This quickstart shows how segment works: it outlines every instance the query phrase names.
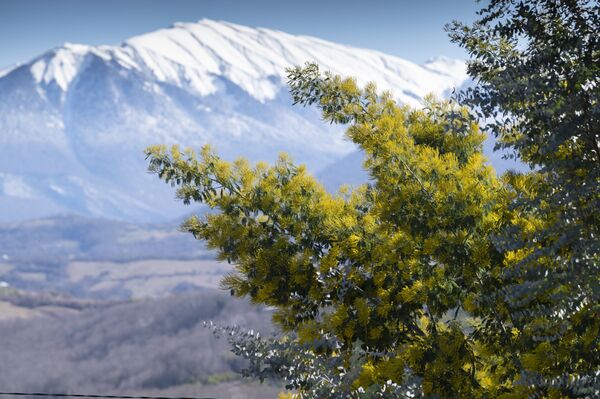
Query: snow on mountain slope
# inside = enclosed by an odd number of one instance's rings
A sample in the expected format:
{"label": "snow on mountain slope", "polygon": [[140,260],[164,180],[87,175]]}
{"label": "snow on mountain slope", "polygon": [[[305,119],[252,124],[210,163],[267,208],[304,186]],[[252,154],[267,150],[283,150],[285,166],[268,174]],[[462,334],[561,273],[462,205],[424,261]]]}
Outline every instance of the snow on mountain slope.
{"label": "snow on mountain slope", "polygon": [[[418,106],[418,100],[429,92],[440,92],[463,82],[466,78],[463,62],[447,59],[439,59],[430,65],[420,66],[405,60],[375,51],[349,47],[306,36],[295,36],[279,31],[251,28],[224,22],[202,20],[198,23],[179,23],[168,29],[161,30],[129,39],[121,49],[128,51],[130,47],[136,55],[150,70],[158,80],[184,84],[204,95],[214,93],[217,89],[214,84],[215,76],[223,76],[260,101],[272,100],[279,92],[284,81],[285,69],[293,65],[301,65],[308,61],[317,62],[332,72],[347,76],[356,76],[361,84],[374,80],[382,90],[393,90],[400,101]],[[451,67],[444,70],[443,64],[447,64]]]}
{"label": "snow on mountain slope", "polygon": [[319,63],[323,69],[347,76],[355,76],[360,84],[373,80],[381,90],[391,90],[399,101],[416,106],[424,95],[431,92],[443,95],[467,80],[463,62],[442,57],[421,65],[375,51],[350,47],[307,36],[296,36],[273,30],[247,27],[219,21],[202,20],[196,23],[176,23],[171,27],[131,38],[119,46],[89,46],[69,43],[51,50],[29,62],[0,72],[0,220],[22,218],[34,211],[36,216],[58,212],[70,212],[128,220],[158,220],[175,217],[186,210],[172,200],[173,191],[145,172],[144,148],[149,144],[162,143],[198,147],[206,143],[212,144],[220,154],[229,159],[242,155],[254,160],[273,161],[281,150],[291,153],[296,161],[305,163],[315,172],[347,155],[355,148],[343,139],[342,128],[324,125],[315,109],[292,107],[285,83],[285,68],[311,61]]}

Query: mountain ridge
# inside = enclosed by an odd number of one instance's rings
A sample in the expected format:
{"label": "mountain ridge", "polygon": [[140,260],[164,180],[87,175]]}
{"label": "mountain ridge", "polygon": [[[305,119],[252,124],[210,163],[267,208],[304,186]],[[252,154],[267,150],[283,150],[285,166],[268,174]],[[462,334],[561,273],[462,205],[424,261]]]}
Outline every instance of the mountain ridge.
{"label": "mountain ridge", "polygon": [[[369,66],[376,66],[376,61],[403,73],[399,65],[423,76],[421,69],[450,77],[451,82],[436,78],[427,82],[422,79],[416,85],[433,90],[406,95],[395,93],[399,100],[414,106],[419,105],[415,97],[439,90],[435,85],[445,84],[445,89],[452,87],[451,83],[461,82],[467,79],[464,61],[442,56],[433,58],[420,65],[380,51],[339,44],[308,35],[294,35],[278,30],[258,27],[254,28],[218,20],[202,19],[197,22],[176,22],[169,27],[132,37],[115,46],[107,45],[94,46],[69,42],[51,49],[28,62],[2,71],[7,75],[21,66],[29,65],[37,83],[42,81],[46,84],[55,83],[65,92],[74,77],[81,62],[77,57],[91,55],[118,62],[124,68],[146,68],[157,75],[157,79],[166,81],[178,79],[169,70],[172,65],[165,65],[163,60],[153,60],[148,53],[153,53],[180,65],[198,70],[204,68],[205,72],[217,74],[216,64],[210,56],[200,59],[201,55],[216,55],[218,60],[224,61],[222,67],[241,66],[233,63],[239,54],[228,54],[227,47],[232,46],[243,52],[252,50],[264,56],[251,41],[240,38],[235,35],[263,35],[262,41],[266,50],[272,50],[273,44],[287,44],[288,49],[281,46],[281,53],[274,57],[272,51],[267,58],[273,61],[273,65],[254,64],[255,69],[246,69],[250,73],[262,72],[269,76],[284,76],[284,68],[274,69],[282,59],[296,61],[284,63],[286,67],[316,60],[323,56],[320,46],[337,53],[348,52],[367,57]],[[405,79],[405,83],[415,84],[414,79],[390,74],[366,78],[366,74],[353,72],[351,68],[335,62],[325,63],[332,72],[347,76],[355,76],[361,84],[372,80],[379,84],[381,90],[398,88],[398,79]],[[259,90],[250,94],[260,100],[273,99],[279,87],[267,86],[266,92]],[[195,86],[200,95],[214,94],[214,87]],[[257,88],[235,80],[236,76],[229,76],[233,81],[248,90]],[[216,43],[206,39],[221,39],[222,49],[215,51]],[[196,83],[195,76],[189,75],[190,83]],[[169,44],[177,47],[166,49]],[[163,63],[164,69],[156,68]],[[194,46],[197,52],[190,51]],[[140,60],[146,64],[140,66]]]}
{"label": "mountain ridge", "polygon": [[193,23],[176,23],[171,27],[129,38],[118,46],[92,46],[69,43],[50,50],[26,63],[16,66],[0,78],[0,220],[18,220],[62,213],[70,213],[140,222],[169,220],[186,212],[185,208],[173,200],[173,191],[145,172],[144,147],[159,143],[196,147],[209,143],[228,160],[244,155],[252,161],[273,161],[281,151],[289,152],[298,163],[305,163],[314,174],[352,152],[356,148],[344,138],[342,127],[324,125],[317,110],[292,106],[285,82],[285,68],[315,60],[324,69],[346,76],[355,76],[360,85],[372,80],[383,90],[391,90],[400,102],[418,107],[421,97],[430,92],[441,96],[465,82],[466,76],[462,61],[438,58],[421,66],[374,50],[355,48],[308,36],[296,36],[279,31],[208,20]]}

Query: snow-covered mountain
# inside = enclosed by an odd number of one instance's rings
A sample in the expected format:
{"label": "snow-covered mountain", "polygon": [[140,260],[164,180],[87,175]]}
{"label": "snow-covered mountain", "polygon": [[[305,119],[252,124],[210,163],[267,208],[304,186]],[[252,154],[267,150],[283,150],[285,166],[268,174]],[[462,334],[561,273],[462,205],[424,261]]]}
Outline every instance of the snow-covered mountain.
{"label": "snow-covered mountain", "polygon": [[0,220],[30,218],[65,212],[135,221],[156,221],[176,217],[187,210],[173,199],[173,190],[147,174],[143,151],[148,144],[163,143],[197,147],[210,142],[226,159],[243,155],[251,159],[272,161],[281,150],[291,153],[297,162],[306,163],[315,173],[345,157],[355,149],[343,138],[342,129],[323,124],[315,109],[292,107],[286,85],[286,68],[312,61],[335,73],[356,77],[359,83],[374,81],[381,90],[391,90],[399,101],[416,106],[426,93],[444,95],[467,80],[463,61],[439,58],[421,65],[375,51],[350,47],[307,36],[296,36],[274,30],[247,27],[219,21],[202,20],[196,23],[177,23],[171,27],[128,39],[119,46],[92,46],[69,44],[53,49],[26,63],[0,71]]}

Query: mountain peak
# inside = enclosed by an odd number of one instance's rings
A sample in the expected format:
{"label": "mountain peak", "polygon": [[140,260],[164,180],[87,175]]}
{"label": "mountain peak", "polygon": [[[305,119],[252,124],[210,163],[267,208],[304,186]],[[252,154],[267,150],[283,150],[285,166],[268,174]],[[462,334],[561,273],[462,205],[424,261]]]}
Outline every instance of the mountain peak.
{"label": "mountain peak", "polygon": [[166,28],[129,38],[119,46],[90,46],[72,43],[66,43],[47,52],[28,64],[35,83],[47,86],[56,85],[61,91],[66,92],[70,84],[83,67],[88,56],[95,56],[107,62],[113,62],[123,68],[142,72],[150,79],[184,88],[189,91],[203,96],[214,94],[219,90],[219,79],[225,78],[253,97],[262,102],[274,99],[285,88],[286,68],[314,61],[336,74],[356,77],[360,85],[371,81],[377,84],[380,90],[391,90],[399,101],[418,107],[421,99],[428,93],[443,93],[460,84],[467,79],[464,62],[444,57],[435,58],[422,65],[376,51],[343,45],[310,36],[294,35],[271,29],[246,26],[228,22],[203,18],[196,22],[177,22]]}
{"label": "mountain peak", "polygon": [[84,45],[71,43],[65,43],[61,46],[53,49],[45,53],[30,63],[30,70],[36,83],[47,85],[54,83],[64,91],[68,89],[69,84],[78,72],[81,63],[85,55],[89,52],[92,47]]}
{"label": "mountain peak", "polygon": [[129,38],[119,46],[89,46],[82,44],[66,43],[43,54],[26,64],[0,73],[0,218],[14,218],[18,215],[40,216],[60,211],[130,220],[152,220],[175,217],[183,208],[173,206],[171,191],[146,174],[143,150],[148,144],[163,143],[197,147],[210,143],[228,160],[243,155],[254,161],[272,161],[284,150],[315,173],[352,151],[352,144],[345,140],[341,128],[324,125],[317,110],[292,107],[286,84],[286,68],[312,61],[335,74],[355,77],[360,85],[373,81],[380,90],[390,90],[400,102],[417,107],[427,93],[442,95],[466,80],[464,61],[439,58],[422,65],[372,50],[351,47],[308,36],[300,36],[265,28],[250,27],[222,21],[203,19],[196,22],[178,22],[167,28]]}

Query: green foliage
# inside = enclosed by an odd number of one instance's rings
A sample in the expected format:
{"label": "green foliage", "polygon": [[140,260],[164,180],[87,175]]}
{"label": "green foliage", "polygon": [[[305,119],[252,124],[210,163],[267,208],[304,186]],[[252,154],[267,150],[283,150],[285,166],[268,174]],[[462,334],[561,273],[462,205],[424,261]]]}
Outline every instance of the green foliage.
{"label": "green foliage", "polygon": [[[476,373],[476,353],[457,315],[464,299],[477,293],[478,276],[489,269],[496,252],[488,239],[489,230],[496,224],[495,199],[501,186],[480,152],[484,138],[466,109],[451,102],[428,99],[424,110],[414,110],[396,105],[389,93],[379,95],[372,84],[361,90],[352,80],[319,73],[315,65],[290,70],[290,86],[295,101],[304,104],[317,103],[327,121],[350,124],[346,135],[366,152],[365,165],[373,182],[352,192],[331,195],[301,167],[294,166],[284,155],[273,167],[262,164],[252,167],[242,159],[230,165],[204,147],[199,159],[192,151],[179,152],[178,148],[153,147],[148,150],[151,171],[179,187],[177,193],[184,202],[201,201],[218,210],[202,219],[193,217],[183,227],[218,251],[220,258],[234,263],[237,272],[223,279],[223,286],[233,293],[276,308],[274,319],[284,331],[293,333],[294,345],[308,345],[320,358],[338,361],[328,372],[348,368],[354,372],[343,373],[346,390],[381,388],[388,382],[403,384],[407,370],[413,370],[422,381],[425,395],[476,397],[482,389]],[[302,388],[315,378],[291,383],[293,388]],[[324,336],[335,340],[336,347],[320,344]],[[359,349],[362,362],[351,361]]]}
{"label": "green foliage", "polygon": [[[464,94],[462,100],[489,122],[487,127],[498,139],[499,147],[507,148],[535,170],[526,174],[510,174],[506,179],[509,199],[502,232],[495,237],[496,247],[504,253],[504,262],[490,276],[489,295],[476,314],[514,329],[515,339],[493,349],[510,361],[512,370],[505,378],[521,377],[519,383],[530,388],[522,392],[545,397],[589,397],[600,394],[600,344],[598,340],[600,312],[600,211],[600,40],[600,4],[596,1],[572,1],[540,0],[524,2],[504,0],[494,0],[481,11],[479,20],[471,28],[455,22],[448,27],[452,39],[468,50],[472,57],[468,71],[479,84]],[[481,332],[492,338],[492,330]]]}
{"label": "green foliage", "polygon": [[[247,375],[261,378],[283,378],[302,398],[333,398],[426,397],[454,398],[591,397],[599,393],[599,221],[598,66],[598,2],[540,1],[522,2],[496,0],[483,9],[472,28],[456,23],[448,27],[453,40],[466,47],[473,57],[468,70],[478,84],[459,97],[461,104],[427,98],[421,110],[396,105],[390,93],[379,94],[373,84],[360,89],[353,80],[321,72],[311,64],[288,71],[294,103],[318,106],[325,121],[347,125],[346,136],[363,150],[371,183],[331,195],[301,166],[295,166],[284,154],[275,165],[224,162],[206,146],[200,153],[158,146],[147,149],[151,170],[176,187],[183,202],[204,202],[214,210],[203,218],[193,217],[183,227],[217,251],[220,258],[235,264],[235,271],[222,282],[231,293],[274,308],[274,320],[282,329],[281,337],[266,339],[234,329],[214,329],[227,334],[235,353],[250,360]],[[481,154],[484,137],[471,113],[487,121],[485,126],[501,144],[534,168],[528,173],[509,173],[498,179]]]}

